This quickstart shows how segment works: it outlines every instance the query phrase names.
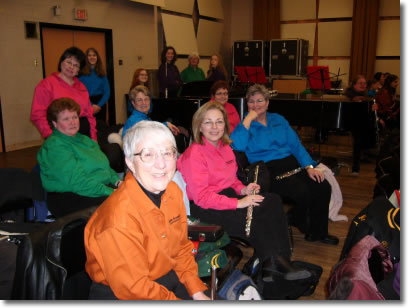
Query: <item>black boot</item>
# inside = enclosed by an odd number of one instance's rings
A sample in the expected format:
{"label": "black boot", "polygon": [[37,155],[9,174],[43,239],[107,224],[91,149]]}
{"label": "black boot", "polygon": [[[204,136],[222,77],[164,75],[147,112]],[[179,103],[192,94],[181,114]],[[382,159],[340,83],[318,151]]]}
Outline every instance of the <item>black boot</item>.
{"label": "black boot", "polygon": [[262,278],[264,282],[270,282],[274,281],[273,277],[282,277],[286,280],[295,280],[309,278],[312,274],[307,270],[295,267],[291,263],[287,258],[280,256],[276,257],[271,257],[264,261],[262,265]]}

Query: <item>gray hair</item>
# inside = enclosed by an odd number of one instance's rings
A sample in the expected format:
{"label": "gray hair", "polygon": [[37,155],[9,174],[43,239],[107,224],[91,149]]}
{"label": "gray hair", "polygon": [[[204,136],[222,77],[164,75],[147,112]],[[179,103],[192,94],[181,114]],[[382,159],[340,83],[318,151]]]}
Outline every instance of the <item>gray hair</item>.
{"label": "gray hair", "polygon": [[136,100],[136,97],[138,93],[144,93],[145,96],[149,96],[150,98],[150,92],[148,88],[142,85],[138,85],[131,89],[129,93],[129,99],[132,101]]}
{"label": "gray hair", "polygon": [[196,58],[200,59],[198,52],[194,51],[190,53],[188,57],[189,60],[194,57],[198,57]]}
{"label": "gray hair", "polygon": [[125,135],[123,139],[123,148],[125,156],[131,161],[133,160],[134,152],[137,145],[147,136],[153,134],[159,135],[166,138],[177,148],[174,136],[168,128],[162,123],[153,121],[144,120],[137,123],[129,129],[127,130]]}
{"label": "gray hair", "polygon": [[257,94],[262,94],[265,100],[269,100],[270,95],[269,92],[264,85],[259,84],[255,84],[250,87],[249,87],[247,91],[246,96],[247,101],[249,101],[250,97],[255,95]]}

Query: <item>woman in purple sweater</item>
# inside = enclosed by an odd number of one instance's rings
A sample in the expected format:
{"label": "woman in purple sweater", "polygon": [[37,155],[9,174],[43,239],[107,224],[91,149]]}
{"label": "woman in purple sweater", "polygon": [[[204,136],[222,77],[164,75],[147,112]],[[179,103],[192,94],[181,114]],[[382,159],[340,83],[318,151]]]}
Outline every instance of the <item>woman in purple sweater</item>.
{"label": "woman in purple sweater", "polygon": [[169,46],[162,51],[161,58],[162,63],[159,68],[158,72],[159,86],[159,93],[160,97],[169,98],[177,96],[178,89],[182,83],[181,77],[178,69],[176,65],[174,64],[177,59],[177,54],[174,48]]}

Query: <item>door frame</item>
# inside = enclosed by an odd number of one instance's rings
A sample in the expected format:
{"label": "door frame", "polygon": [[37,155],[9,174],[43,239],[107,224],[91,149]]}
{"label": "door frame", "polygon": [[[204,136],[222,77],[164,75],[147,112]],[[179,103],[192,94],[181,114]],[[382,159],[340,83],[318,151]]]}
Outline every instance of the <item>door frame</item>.
{"label": "door frame", "polygon": [[45,69],[44,52],[42,32],[42,28],[47,28],[69,30],[77,31],[96,32],[103,32],[105,35],[106,66],[106,72],[110,87],[110,95],[108,107],[108,111],[109,115],[108,119],[109,125],[115,125],[116,123],[115,93],[114,82],[114,73],[113,52],[112,29],[99,28],[68,25],[48,23],[39,22],[40,32],[41,50],[42,64],[43,74],[43,78],[45,78]]}

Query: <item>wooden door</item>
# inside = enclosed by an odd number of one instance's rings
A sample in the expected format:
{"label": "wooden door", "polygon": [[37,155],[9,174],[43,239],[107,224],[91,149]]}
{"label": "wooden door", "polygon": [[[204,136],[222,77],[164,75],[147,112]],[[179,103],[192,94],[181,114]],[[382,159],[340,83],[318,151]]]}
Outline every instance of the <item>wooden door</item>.
{"label": "wooden door", "polygon": [[45,76],[47,77],[58,70],[58,65],[59,59],[64,50],[72,46],[80,48],[84,53],[88,48],[93,47],[97,50],[106,69],[105,34],[102,32],[96,32],[80,31],[52,28],[42,28],[43,53],[44,57]]}
{"label": "wooden door", "polygon": [[58,72],[58,64],[60,57],[64,51],[66,49],[74,45],[73,38],[73,31],[69,30],[50,28],[43,28],[41,33],[42,37],[44,66],[45,76],[46,77],[50,76],[53,72]]}
{"label": "wooden door", "polygon": [[[87,49],[91,47],[95,48],[98,52],[105,69],[107,68],[105,44],[105,32],[100,32],[86,31],[44,27],[41,34],[42,36],[43,45],[44,65],[45,77],[49,76],[54,72],[58,71],[58,64],[60,57],[65,50],[71,46],[75,46],[81,49],[85,53]],[[106,120],[108,123],[109,115],[109,100],[106,107]]]}

